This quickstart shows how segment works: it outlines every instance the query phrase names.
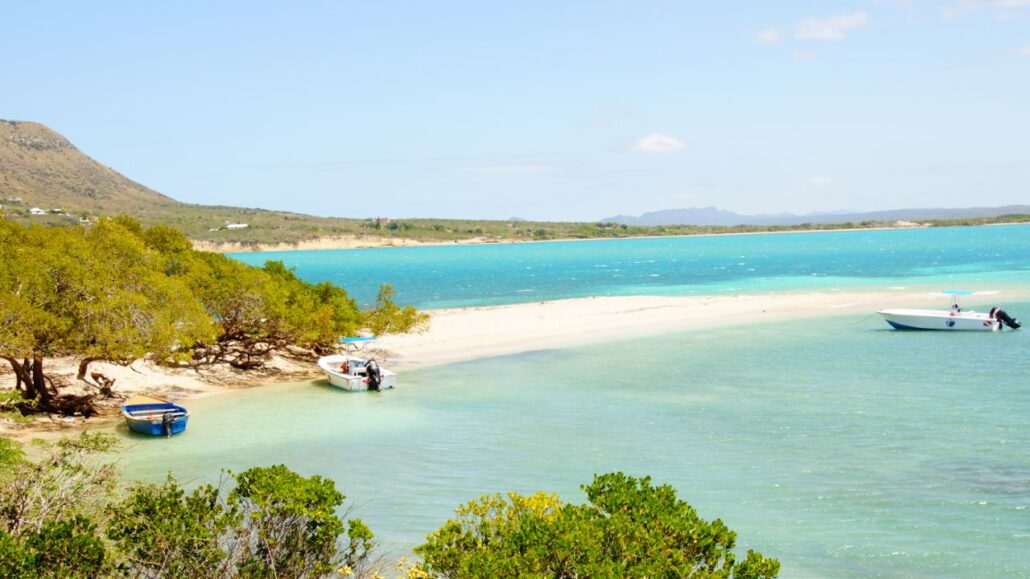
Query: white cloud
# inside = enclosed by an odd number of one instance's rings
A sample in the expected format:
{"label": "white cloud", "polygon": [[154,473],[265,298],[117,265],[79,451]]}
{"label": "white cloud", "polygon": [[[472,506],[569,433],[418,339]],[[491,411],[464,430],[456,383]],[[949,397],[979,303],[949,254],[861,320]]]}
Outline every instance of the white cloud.
{"label": "white cloud", "polygon": [[1022,47],[1016,50],[1016,53],[1021,56],[1026,56],[1030,57],[1030,45]]}
{"label": "white cloud", "polygon": [[795,37],[804,40],[841,40],[845,38],[848,32],[868,23],[870,17],[864,12],[855,12],[857,13],[837,15],[825,18],[807,18],[800,23],[795,32]]}
{"label": "white cloud", "polygon": [[765,43],[779,43],[781,36],[780,30],[776,28],[769,28],[759,32],[755,38],[758,42]]}
{"label": "white cloud", "polygon": [[458,172],[467,173],[511,173],[534,174],[545,173],[555,170],[555,166],[547,163],[517,162],[510,163],[498,163],[468,166],[457,168]]}
{"label": "white cloud", "polygon": [[822,188],[827,187],[833,184],[833,180],[827,177],[823,176],[814,176],[809,179],[809,184],[817,188]]}
{"label": "white cloud", "polygon": [[687,145],[680,140],[671,136],[658,133],[653,133],[638,140],[633,147],[635,151],[647,153],[669,153],[683,148]]}

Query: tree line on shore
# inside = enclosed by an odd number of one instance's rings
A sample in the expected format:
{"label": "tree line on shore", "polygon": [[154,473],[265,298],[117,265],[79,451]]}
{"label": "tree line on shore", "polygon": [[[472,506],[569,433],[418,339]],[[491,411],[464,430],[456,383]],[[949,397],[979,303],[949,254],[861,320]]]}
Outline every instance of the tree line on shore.
{"label": "tree line on shore", "polygon": [[195,367],[223,363],[242,369],[260,368],[272,354],[309,358],[333,350],[339,337],[363,330],[378,334],[418,330],[428,324],[428,316],[410,307],[401,307],[392,302],[392,287],[383,285],[375,305],[363,310],[343,289],[328,282],[313,284],[302,281],[280,262],[271,261],[258,269],[218,254],[194,250],[190,241],[178,230],[161,225],[145,228],[131,217],[104,218],[88,228],[25,226],[0,218],[0,358],[11,366],[22,401],[16,405],[23,412],[41,411],[90,414],[93,396],[59,395],[59,385],[44,369],[47,358],[71,355],[79,360],[77,379],[89,382],[88,365],[99,360],[123,364],[147,357],[160,364]]}
{"label": "tree line on shore", "polygon": [[736,534],[720,520],[706,521],[668,485],[655,485],[649,477],[638,478],[619,473],[599,475],[583,488],[587,501],[577,505],[547,493],[484,496],[458,507],[455,518],[447,521],[414,550],[418,561],[394,560],[377,544],[373,530],[343,507],[345,498],[332,480],[316,475],[305,477],[281,465],[224,473],[219,483],[188,488],[169,474],[162,484],[135,482],[120,486],[116,464],[111,459],[119,444],[112,434],[86,434],[40,445],[29,461],[18,444],[0,437],[0,576],[14,579],[44,577],[313,578],[328,577],[381,578],[393,567],[397,576],[409,579],[462,578],[687,577],[714,579],[764,579],[778,576],[780,563],[750,549],[741,560],[735,554]]}

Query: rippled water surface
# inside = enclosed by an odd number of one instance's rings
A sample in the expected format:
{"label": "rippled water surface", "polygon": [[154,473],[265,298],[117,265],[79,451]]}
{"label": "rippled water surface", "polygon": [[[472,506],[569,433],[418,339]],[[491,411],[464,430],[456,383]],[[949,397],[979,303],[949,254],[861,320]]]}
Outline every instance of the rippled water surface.
{"label": "rippled water surface", "polygon": [[234,254],[237,259],[257,265],[269,259],[282,260],[309,281],[332,281],[344,286],[363,303],[372,301],[381,282],[395,286],[398,301],[428,308],[510,303],[601,295],[687,295],[922,284],[969,285],[1030,280],[1030,225],[875,231],[861,231],[582,241],[542,243],[257,253]]}
{"label": "rippled water surface", "polygon": [[[333,390],[321,382],[272,386],[194,402],[189,432],[173,440],[140,440],[125,458],[129,476],[159,480],[169,468],[184,479],[210,479],[221,469],[278,463],[334,478],[356,506],[356,512],[398,551],[413,545],[447,518],[458,503],[490,492],[551,490],[570,500],[582,500],[578,487],[595,473],[620,470],[670,483],[705,516],[722,518],[739,533],[742,544],[781,559],[785,577],[969,577],[1030,575],[1030,364],[1030,333],[972,334],[892,332],[878,320],[850,316],[675,334],[615,345],[542,352],[405,372],[399,389],[382,394],[356,395]],[[1030,312],[1030,302],[1010,307]]]}
{"label": "rippled water surface", "polygon": [[[128,476],[160,481],[168,470],[187,480],[214,480],[220,469],[284,463],[299,471],[331,476],[352,501],[356,512],[397,552],[405,551],[446,520],[459,503],[489,492],[553,490],[569,500],[583,500],[578,487],[597,473],[620,470],[673,484],[705,517],[722,517],[739,535],[742,545],[781,559],[784,577],[1027,577],[1030,567],[1030,331],[985,334],[893,332],[879,319],[862,314],[712,329],[574,349],[546,351],[403,372],[398,390],[380,394],[346,394],[319,382],[270,386],[193,401],[189,431],[173,440],[134,439],[124,461]],[[1004,291],[998,297],[1010,312],[1030,319],[1030,226],[610,241],[238,255],[248,263],[282,258],[306,279],[339,281],[363,301],[371,298],[380,282],[394,283],[401,300],[425,307],[477,305],[592,295],[732,293],[819,288],[857,289],[915,285]],[[988,309],[985,295],[970,305]]]}

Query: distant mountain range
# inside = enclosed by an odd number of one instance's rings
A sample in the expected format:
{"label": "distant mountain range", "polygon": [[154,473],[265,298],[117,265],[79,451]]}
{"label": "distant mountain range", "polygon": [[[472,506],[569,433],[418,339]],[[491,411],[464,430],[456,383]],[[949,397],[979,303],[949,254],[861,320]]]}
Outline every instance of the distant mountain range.
{"label": "distant mountain range", "polygon": [[744,215],[712,207],[663,210],[645,213],[639,216],[619,215],[606,218],[601,221],[629,225],[648,226],[671,225],[727,226],[745,225],[766,226],[791,226],[809,223],[820,224],[860,223],[866,221],[888,222],[901,221],[946,220],[980,218],[992,218],[1008,215],[1030,215],[1030,205],[1009,205],[1000,207],[947,208],[918,208],[868,212],[852,212],[844,211],[798,215],[789,213]]}

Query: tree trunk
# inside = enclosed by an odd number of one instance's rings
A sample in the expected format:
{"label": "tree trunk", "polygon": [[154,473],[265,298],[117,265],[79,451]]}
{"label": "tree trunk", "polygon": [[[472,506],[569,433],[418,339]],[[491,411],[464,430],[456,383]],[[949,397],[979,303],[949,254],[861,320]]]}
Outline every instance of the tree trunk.
{"label": "tree trunk", "polygon": [[32,385],[36,395],[39,399],[42,407],[46,408],[51,405],[52,395],[46,382],[46,378],[43,372],[43,358],[39,356],[34,356],[33,359],[31,379],[32,377]]}
{"label": "tree trunk", "polygon": [[23,399],[27,399],[30,397],[29,388],[30,378],[27,374],[27,364],[19,363],[17,359],[6,356],[1,357],[9,363],[15,375],[16,381],[15,389],[20,393]]}
{"label": "tree trunk", "polygon": [[20,365],[22,373],[22,378],[25,390],[24,393],[24,397],[30,400],[34,400],[38,397],[32,375],[32,365],[28,358],[24,358]]}
{"label": "tree trunk", "polygon": [[88,370],[89,365],[93,362],[100,360],[101,358],[92,357],[88,357],[83,359],[80,363],[78,367],[77,375],[77,379],[81,381],[86,381],[86,374]]}

